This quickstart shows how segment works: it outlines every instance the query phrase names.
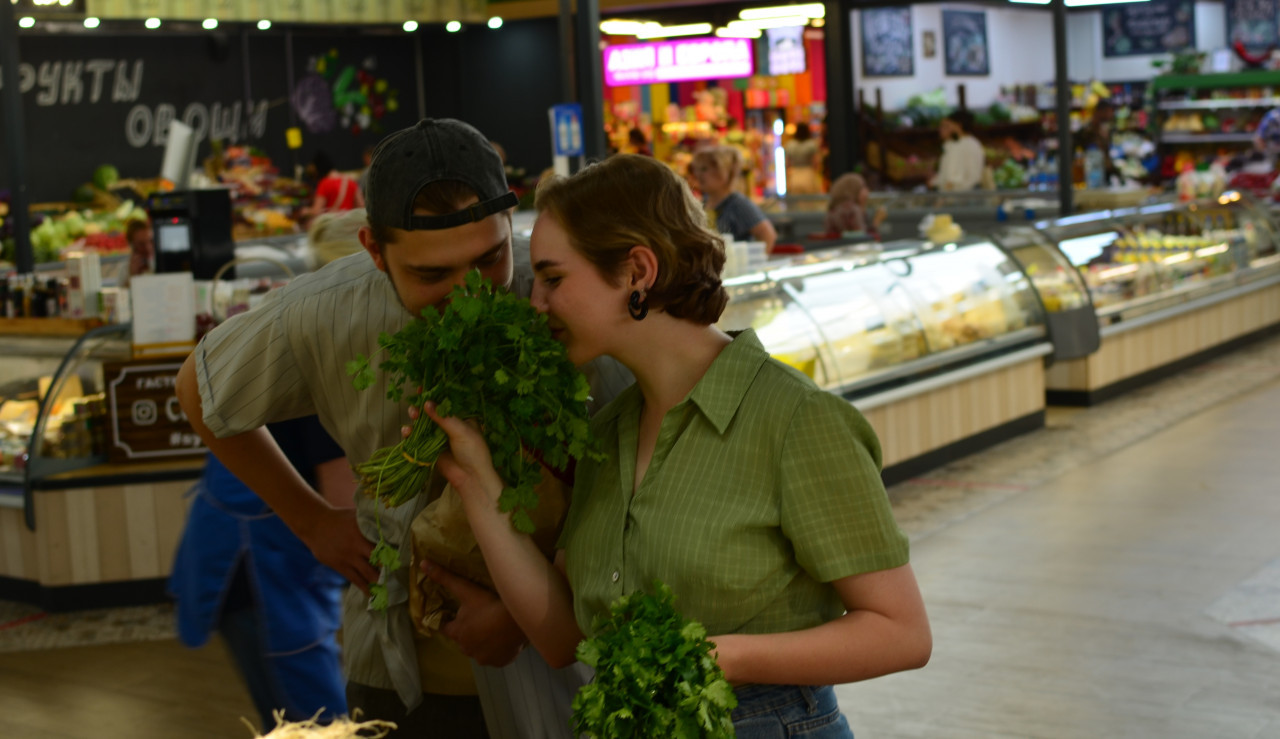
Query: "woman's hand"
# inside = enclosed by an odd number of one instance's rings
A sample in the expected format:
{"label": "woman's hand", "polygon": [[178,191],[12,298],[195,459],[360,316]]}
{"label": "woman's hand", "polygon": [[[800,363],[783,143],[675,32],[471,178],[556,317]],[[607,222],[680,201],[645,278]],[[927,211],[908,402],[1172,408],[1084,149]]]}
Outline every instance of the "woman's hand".
{"label": "woman's hand", "polygon": [[439,425],[449,438],[449,449],[441,453],[436,464],[441,473],[461,495],[464,501],[482,499],[496,503],[505,485],[494,467],[490,451],[475,421],[464,421],[454,417],[443,417],[437,414],[435,403],[428,402],[423,408],[430,419]]}

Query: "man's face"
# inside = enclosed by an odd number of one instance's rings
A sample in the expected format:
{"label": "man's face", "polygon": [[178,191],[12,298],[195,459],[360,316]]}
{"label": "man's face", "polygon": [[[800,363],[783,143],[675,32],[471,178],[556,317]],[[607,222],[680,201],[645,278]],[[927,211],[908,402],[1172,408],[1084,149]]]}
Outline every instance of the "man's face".
{"label": "man's face", "polygon": [[150,228],[144,228],[134,232],[130,245],[132,251],[141,255],[149,256],[154,253],[154,231]]}
{"label": "man's face", "polygon": [[447,305],[447,296],[455,285],[462,284],[468,271],[478,269],[485,278],[504,288],[509,286],[513,275],[511,222],[508,213],[496,213],[479,222],[443,230],[396,230],[395,242],[381,245],[372,240],[372,231],[367,227],[360,229],[359,238],[379,269],[387,274],[403,306],[416,318],[429,305],[441,310]]}

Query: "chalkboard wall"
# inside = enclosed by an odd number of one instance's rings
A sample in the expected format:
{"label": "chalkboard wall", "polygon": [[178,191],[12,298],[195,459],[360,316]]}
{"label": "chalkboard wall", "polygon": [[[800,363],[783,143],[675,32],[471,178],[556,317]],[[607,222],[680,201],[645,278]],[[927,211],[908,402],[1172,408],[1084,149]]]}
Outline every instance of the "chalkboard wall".
{"label": "chalkboard wall", "polygon": [[[546,108],[559,101],[559,50],[554,19],[509,23],[497,32],[478,26],[453,35],[431,27],[411,36],[403,33],[223,33],[188,35],[22,35],[18,44],[26,142],[28,194],[32,202],[66,200],[99,164],[114,164],[124,178],[158,176],[168,120],[185,120],[203,134],[199,158],[208,155],[210,138],[260,147],[283,170],[308,163],[317,149],[323,149],[340,169],[359,169],[363,151],[387,132],[410,125],[419,117],[419,78],[426,115],[463,117],[506,147],[511,161],[536,173],[551,163]],[[303,130],[303,147],[293,152],[286,147],[285,132],[292,125]],[[0,190],[7,186],[9,171],[0,167]],[[0,136],[8,133],[0,119]]]}

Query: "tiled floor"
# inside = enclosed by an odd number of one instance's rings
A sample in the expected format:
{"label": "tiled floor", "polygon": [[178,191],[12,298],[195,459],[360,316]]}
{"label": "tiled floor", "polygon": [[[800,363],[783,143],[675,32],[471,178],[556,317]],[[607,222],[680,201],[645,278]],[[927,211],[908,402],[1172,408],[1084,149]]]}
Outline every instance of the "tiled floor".
{"label": "tiled floor", "polygon": [[[837,689],[859,739],[1031,737],[1050,739],[1106,737],[1280,738],[1280,338],[1272,338],[1093,409],[1051,409],[1046,428],[895,487],[890,492],[900,522],[913,539],[913,558],[935,629],[935,656],[926,669]],[[49,738],[251,737],[237,717],[253,713],[219,647],[192,652],[174,644],[165,607],[47,616],[25,606],[0,603],[0,653],[0,697],[0,737]]]}

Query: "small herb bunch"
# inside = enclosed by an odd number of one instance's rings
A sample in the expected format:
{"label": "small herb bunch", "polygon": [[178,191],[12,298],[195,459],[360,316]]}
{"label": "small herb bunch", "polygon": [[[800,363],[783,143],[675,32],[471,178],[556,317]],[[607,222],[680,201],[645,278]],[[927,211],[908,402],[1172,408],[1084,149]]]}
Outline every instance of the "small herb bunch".
{"label": "small herb bunch", "polygon": [[[522,454],[522,446],[536,453],[550,467],[562,469],[591,452],[586,404],[590,388],[585,378],[569,361],[563,345],[554,339],[543,316],[524,299],[495,288],[474,270],[450,293],[448,305],[442,313],[431,307],[395,334],[382,333],[377,341],[384,357],[378,368],[389,375],[387,398],[416,407],[434,401],[439,415],[478,420],[498,472],[509,487],[501,493],[499,508],[512,514],[513,527],[527,534],[535,529],[529,513],[539,502],[534,488],[540,478],[539,465]],[[394,446],[381,448],[355,469],[366,492],[393,508],[424,492],[437,456],[448,446],[448,436],[424,415],[415,423],[409,436]],[[371,388],[377,376],[368,359],[361,354],[345,366],[357,389]],[[394,570],[401,566],[397,550],[380,538],[371,558],[373,564]],[[373,608],[385,607],[385,589],[375,584]]]}
{"label": "small herb bunch", "polygon": [[650,739],[657,736],[678,739],[718,739],[735,736],[730,714],[737,704],[737,698],[712,655],[705,628],[699,623],[685,618],[674,608],[674,594],[666,584],[655,582],[656,595],[638,592],[622,597],[613,603],[609,615],[596,618],[595,635],[578,645],[577,658],[595,669],[595,681],[580,688],[572,703],[574,733],[600,739]]}

